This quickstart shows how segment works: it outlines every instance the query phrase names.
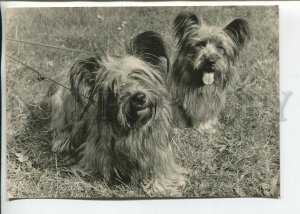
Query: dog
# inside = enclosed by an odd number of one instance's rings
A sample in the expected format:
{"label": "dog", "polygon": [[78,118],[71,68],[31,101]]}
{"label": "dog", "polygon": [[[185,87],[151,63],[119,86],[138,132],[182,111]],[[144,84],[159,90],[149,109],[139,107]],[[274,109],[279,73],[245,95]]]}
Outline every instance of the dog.
{"label": "dog", "polygon": [[73,155],[78,162],[76,167],[89,174],[101,176],[105,181],[126,183],[141,184],[147,194],[157,196],[180,196],[187,180],[188,171],[175,163],[171,143],[171,112],[170,99],[166,87],[165,79],[169,62],[164,41],[160,35],[151,31],[147,31],[138,35],[132,39],[126,49],[127,53],[123,56],[117,56],[93,57],[77,61],[70,70],[69,74],[62,78],[70,85],[70,90],[57,86],[50,87],[48,94],[51,106],[53,138],[52,150],[63,155]]}
{"label": "dog", "polygon": [[250,38],[250,30],[248,22],[243,19],[235,19],[225,27],[209,26],[207,25],[193,13],[179,13],[173,22],[174,36],[177,41],[175,51],[171,60],[171,68],[168,77],[169,90],[172,95],[172,103],[175,107],[174,116],[177,126],[180,120],[184,120],[184,126],[193,128],[202,133],[215,133],[214,127],[217,122],[217,118],[225,102],[227,93],[236,81],[237,77],[237,73],[234,68],[234,64],[240,52]]}

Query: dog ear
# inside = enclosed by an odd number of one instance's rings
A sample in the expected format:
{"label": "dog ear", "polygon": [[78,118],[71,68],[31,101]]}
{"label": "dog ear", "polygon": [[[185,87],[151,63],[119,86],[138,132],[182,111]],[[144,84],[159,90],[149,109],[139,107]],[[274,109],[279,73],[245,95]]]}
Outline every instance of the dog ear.
{"label": "dog ear", "polygon": [[127,52],[132,55],[136,56],[149,63],[156,66],[160,66],[163,64],[167,63],[167,69],[169,66],[169,58],[167,52],[165,43],[161,35],[155,32],[151,31],[147,31],[138,35],[130,41],[129,47],[128,45],[127,48]]}
{"label": "dog ear", "polygon": [[224,28],[224,30],[229,36],[238,48],[237,49],[235,55],[238,54],[238,50],[242,49],[242,48],[245,44],[250,38],[250,29],[249,25],[247,21],[243,19],[235,19]]}
{"label": "dog ear", "polygon": [[70,81],[71,91],[77,101],[82,105],[88,101],[92,101],[94,93],[95,89],[95,81],[98,73],[102,66],[101,65],[101,59],[98,59],[94,57],[90,57],[85,59],[79,60],[71,67],[70,72]]}
{"label": "dog ear", "polygon": [[174,34],[180,44],[184,39],[189,31],[193,25],[201,25],[201,20],[198,20],[197,16],[195,14],[191,13],[184,12],[177,15],[175,19],[173,24]]}

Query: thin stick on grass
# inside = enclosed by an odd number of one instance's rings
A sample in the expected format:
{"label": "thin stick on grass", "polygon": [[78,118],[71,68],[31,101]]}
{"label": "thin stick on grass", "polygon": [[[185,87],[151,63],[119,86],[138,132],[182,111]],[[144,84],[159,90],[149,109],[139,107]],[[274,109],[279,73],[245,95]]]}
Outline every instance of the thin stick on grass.
{"label": "thin stick on grass", "polygon": [[9,58],[13,60],[26,67],[37,74],[39,74],[37,75],[41,78],[44,78],[56,84],[61,86],[62,87],[71,91],[71,89],[54,80],[41,74],[40,72],[26,64],[11,56],[7,55],[5,55]]}
{"label": "thin stick on grass", "polygon": [[89,54],[96,54],[96,53],[92,51],[88,51],[80,50],[69,48],[65,48],[63,47],[50,45],[38,43],[30,41],[23,40],[10,38],[7,38],[7,40],[17,42],[25,43],[34,45],[44,47],[48,47],[61,50],[72,52],[82,53]]}
{"label": "thin stick on grass", "polygon": [[[18,39],[18,33],[19,23],[19,19],[16,26],[15,37],[17,41]],[[17,56],[19,56],[20,48],[20,43],[18,43],[17,48]]]}
{"label": "thin stick on grass", "polygon": [[[17,62],[31,70],[37,74],[38,74],[38,80],[40,80],[40,81],[45,79],[64,88],[72,92],[70,88],[67,87],[53,79],[46,76],[45,76],[37,70],[24,63],[13,57],[8,55],[5,55],[9,58]],[[89,97],[86,96],[81,94],[80,96],[81,96],[87,99],[93,104],[94,102],[94,100],[89,98]]]}

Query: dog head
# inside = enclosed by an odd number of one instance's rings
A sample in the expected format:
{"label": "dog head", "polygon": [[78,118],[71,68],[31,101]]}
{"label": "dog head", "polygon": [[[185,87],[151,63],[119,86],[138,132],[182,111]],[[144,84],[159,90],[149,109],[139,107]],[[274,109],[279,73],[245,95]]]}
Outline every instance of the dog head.
{"label": "dog head", "polygon": [[[79,61],[75,64],[71,70],[71,90],[75,92],[74,94],[78,103],[83,104],[84,108],[90,111],[97,111],[91,113],[97,115],[95,120],[105,120],[105,122],[111,124],[114,131],[122,136],[127,133],[141,128],[147,126],[165,105],[168,100],[163,77],[168,68],[168,58],[166,52],[164,43],[160,35],[153,32],[149,31],[141,34],[132,39],[127,47],[127,55],[120,57],[105,57],[101,59],[91,58]],[[84,95],[95,102],[91,107],[90,102],[85,101]]]}
{"label": "dog head", "polygon": [[250,36],[250,30],[247,21],[240,19],[236,19],[223,28],[212,26],[208,26],[194,14],[190,13],[181,13],[174,19],[174,34],[178,43],[178,54],[173,66],[174,71],[177,78],[190,84],[197,88],[202,87],[225,87],[230,77],[230,67],[233,63]]}

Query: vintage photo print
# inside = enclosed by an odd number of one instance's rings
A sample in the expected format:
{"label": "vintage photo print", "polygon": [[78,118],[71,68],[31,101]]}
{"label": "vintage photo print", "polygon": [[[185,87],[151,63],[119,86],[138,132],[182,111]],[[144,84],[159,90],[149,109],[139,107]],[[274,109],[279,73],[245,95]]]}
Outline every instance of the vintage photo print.
{"label": "vintage photo print", "polygon": [[279,15],[277,6],[193,6],[187,7],[71,7],[57,8],[9,8],[5,10],[6,90],[6,143],[7,195],[9,199],[32,198],[109,199],[128,198],[211,198],[234,197],[265,197],[278,198],[280,194],[279,127]]}

